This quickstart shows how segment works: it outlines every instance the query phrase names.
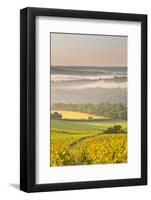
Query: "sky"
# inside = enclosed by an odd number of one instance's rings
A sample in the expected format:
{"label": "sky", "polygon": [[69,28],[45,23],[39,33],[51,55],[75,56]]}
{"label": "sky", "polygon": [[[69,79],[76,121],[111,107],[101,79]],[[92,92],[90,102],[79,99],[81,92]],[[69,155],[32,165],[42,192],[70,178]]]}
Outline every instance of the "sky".
{"label": "sky", "polygon": [[77,34],[57,33],[51,33],[50,36],[50,45],[51,43],[50,58],[51,66],[95,66],[126,67],[127,65],[127,41],[128,37],[124,36],[118,36],[96,35]]}

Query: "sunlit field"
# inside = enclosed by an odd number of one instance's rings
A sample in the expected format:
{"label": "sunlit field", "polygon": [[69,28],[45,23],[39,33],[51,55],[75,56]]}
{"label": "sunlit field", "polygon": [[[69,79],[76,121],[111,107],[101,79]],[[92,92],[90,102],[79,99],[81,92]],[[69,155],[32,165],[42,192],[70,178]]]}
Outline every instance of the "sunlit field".
{"label": "sunlit field", "polygon": [[104,117],[99,116],[86,113],[78,112],[69,111],[57,110],[52,110],[52,113],[57,112],[62,114],[62,119],[77,119],[75,120],[79,119],[77,120],[83,119],[87,120],[88,119],[107,119]]}

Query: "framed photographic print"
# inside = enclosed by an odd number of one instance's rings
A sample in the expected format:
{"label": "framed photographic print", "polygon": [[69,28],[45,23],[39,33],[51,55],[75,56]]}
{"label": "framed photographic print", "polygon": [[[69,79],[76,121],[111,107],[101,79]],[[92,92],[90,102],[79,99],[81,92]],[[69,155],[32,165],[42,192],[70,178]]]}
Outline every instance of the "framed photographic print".
{"label": "framed photographic print", "polygon": [[81,189],[143,185],[147,185],[147,16],[142,14],[133,14],[70,10],[39,8],[26,8],[21,10],[20,15],[20,119],[20,189],[27,192],[53,191],[58,190]]}

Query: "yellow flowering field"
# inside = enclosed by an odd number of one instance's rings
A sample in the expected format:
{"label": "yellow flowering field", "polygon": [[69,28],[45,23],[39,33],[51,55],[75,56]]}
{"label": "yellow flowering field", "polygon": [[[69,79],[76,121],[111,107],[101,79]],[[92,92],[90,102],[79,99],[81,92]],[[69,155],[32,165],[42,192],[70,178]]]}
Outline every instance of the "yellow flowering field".
{"label": "yellow flowering field", "polygon": [[[117,122],[118,121],[106,122],[102,122],[102,126],[100,122],[94,123],[75,122],[75,123],[68,121],[65,124],[64,121],[58,120],[54,120],[51,124],[50,147],[50,166],[62,166],[75,165],[98,164],[103,164],[124,163],[128,163],[127,157],[128,153],[127,134],[123,133],[117,134],[104,134],[103,131],[105,128],[112,124],[121,124],[123,128],[127,128],[127,122],[123,121]],[[76,129],[73,127],[76,126]]]}

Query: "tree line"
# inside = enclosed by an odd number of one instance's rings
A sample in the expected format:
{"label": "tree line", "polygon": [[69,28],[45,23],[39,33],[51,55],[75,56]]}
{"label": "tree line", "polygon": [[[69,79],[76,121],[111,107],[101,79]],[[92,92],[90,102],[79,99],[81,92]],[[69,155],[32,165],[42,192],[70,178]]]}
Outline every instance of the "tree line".
{"label": "tree line", "polygon": [[108,117],[106,118],[118,119],[127,120],[127,107],[120,103],[116,104],[107,103],[91,104],[77,104],[67,103],[69,104],[61,103],[54,103],[52,107],[53,110],[63,110],[87,113],[96,115],[101,116]]}

